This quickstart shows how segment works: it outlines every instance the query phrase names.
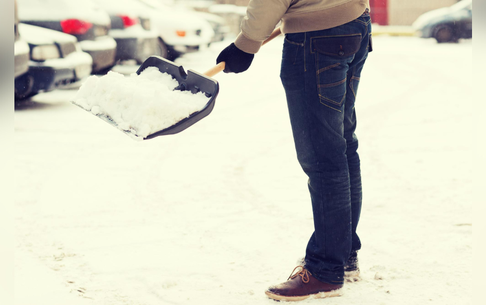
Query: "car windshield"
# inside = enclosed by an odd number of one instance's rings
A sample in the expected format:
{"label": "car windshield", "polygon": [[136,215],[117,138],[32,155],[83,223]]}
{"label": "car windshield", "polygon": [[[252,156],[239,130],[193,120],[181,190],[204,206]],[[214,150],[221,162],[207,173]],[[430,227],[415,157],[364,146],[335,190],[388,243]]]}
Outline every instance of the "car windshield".
{"label": "car windshield", "polygon": [[457,11],[462,10],[466,8],[470,8],[472,4],[472,1],[470,0],[462,0],[455,4],[451,6],[450,5],[450,10],[453,11]]}

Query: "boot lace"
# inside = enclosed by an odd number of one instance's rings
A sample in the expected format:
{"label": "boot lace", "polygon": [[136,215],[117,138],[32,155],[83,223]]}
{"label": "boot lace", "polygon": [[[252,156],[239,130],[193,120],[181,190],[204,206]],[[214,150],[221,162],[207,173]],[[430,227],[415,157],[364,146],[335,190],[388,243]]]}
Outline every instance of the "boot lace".
{"label": "boot lace", "polygon": [[[303,267],[304,266],[296,266],[290,275],[288,279],[288,280],[296,278],[298,276],[300,276],[303,283],[307,284],[309,282],[310,278],[309,279],[310,272]],[[300,270],[299,271],[295,273],[296,270],[299,269],[300,267]]]}

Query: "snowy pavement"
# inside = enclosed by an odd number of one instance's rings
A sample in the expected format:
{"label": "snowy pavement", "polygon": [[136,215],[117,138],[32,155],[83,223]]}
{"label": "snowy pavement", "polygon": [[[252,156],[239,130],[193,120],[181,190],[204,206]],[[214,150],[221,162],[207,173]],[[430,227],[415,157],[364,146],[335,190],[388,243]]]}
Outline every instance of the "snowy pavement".
{"label": "snowy pavement", "polygon": [[[306,178],[296,160],[283,90],[279,78],[279,65],[282,42],[281,37],[263,47],[248,72],[236,75],[217,74],[221,89],[213,112],[206,118],[179,134],[139,142],[69,102],[76,91],[57,91],[39,95],[15,112],[15,152],[14,179],[16,236],[15,279],[16,305],[48,304],[53,305],[156,305],[166,304],[211,305],[276,304],[263,294],[267,287],[285,280],[302,256],[313,228]],[[345,285],[343,297],[322,300],[306,300],[301,304],[455,304],[471,304],[472,226],[471,170],[472,110],[469,104],[472,94],[472,41],[438,45],[435,41],[408,37],[378,37],[374,38],[374,47],[362,76],[357,103],[358,123],[364,192],[363,210],[359,230],[363,245],[359,255],[363,281]],[[185,68],[203,72],[212,67],[219,52],[226,44],[217,44],[206,50],[177,59]]]}

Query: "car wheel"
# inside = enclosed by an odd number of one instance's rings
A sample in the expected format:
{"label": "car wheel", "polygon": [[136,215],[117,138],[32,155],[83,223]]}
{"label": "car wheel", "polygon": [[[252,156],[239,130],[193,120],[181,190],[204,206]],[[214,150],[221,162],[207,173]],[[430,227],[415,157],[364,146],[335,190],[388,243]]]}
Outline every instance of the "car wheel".
{"label": "car wheel", "polygon": [[104,75],[106,74],[113,69],[114,65],[110,65],[110,66],[94,71],[90,74],[94,75]]}
{"label": "car wheel", "polygon": [[15,82],[15,100],[20,100],[25,99],[36,94],[36,93],[38,93],[33,91],[34,82],[34,78],[29,74],[25,74],[14,80],[16,81]]}
{"label": "car wheel", "polygon": [[178,52],[173,49],[174,48],[169,48],[168,54],[166,58],[171,61],[173,61],[177,59],[177,58],[181,56],[181,53]]}
{"label": "car wheel", "polygon": [[164,58],[167,58],[168,56],[169,51],[168,47],[161,38],[159,38],[158,47],[158,55]]}
{"label": "car wheel", "polygon": [[453,42],[458,40],[454,37],[454,32],[452,27],[448,25],[439,25],[434,31],[434,37],[437,41],[439,43]]}

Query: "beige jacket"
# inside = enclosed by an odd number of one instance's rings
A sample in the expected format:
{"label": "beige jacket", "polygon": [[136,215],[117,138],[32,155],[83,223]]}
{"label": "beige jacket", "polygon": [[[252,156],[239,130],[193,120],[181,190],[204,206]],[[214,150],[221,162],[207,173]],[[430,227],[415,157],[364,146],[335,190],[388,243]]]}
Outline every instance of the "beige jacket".
{"label": "beige jacket", "polygon": [[292,33],[312,31],[326,29],[341,25],[351,21],[360,16],[369,6],[369,0],[251,0],[247,8],[247,14],[242,21],[240,33],[235,41],[236,46],[240,49],[248,53],[257,53],[262,43],[271,33],[279,22],[282,21],[281,27],[282,33]]}

